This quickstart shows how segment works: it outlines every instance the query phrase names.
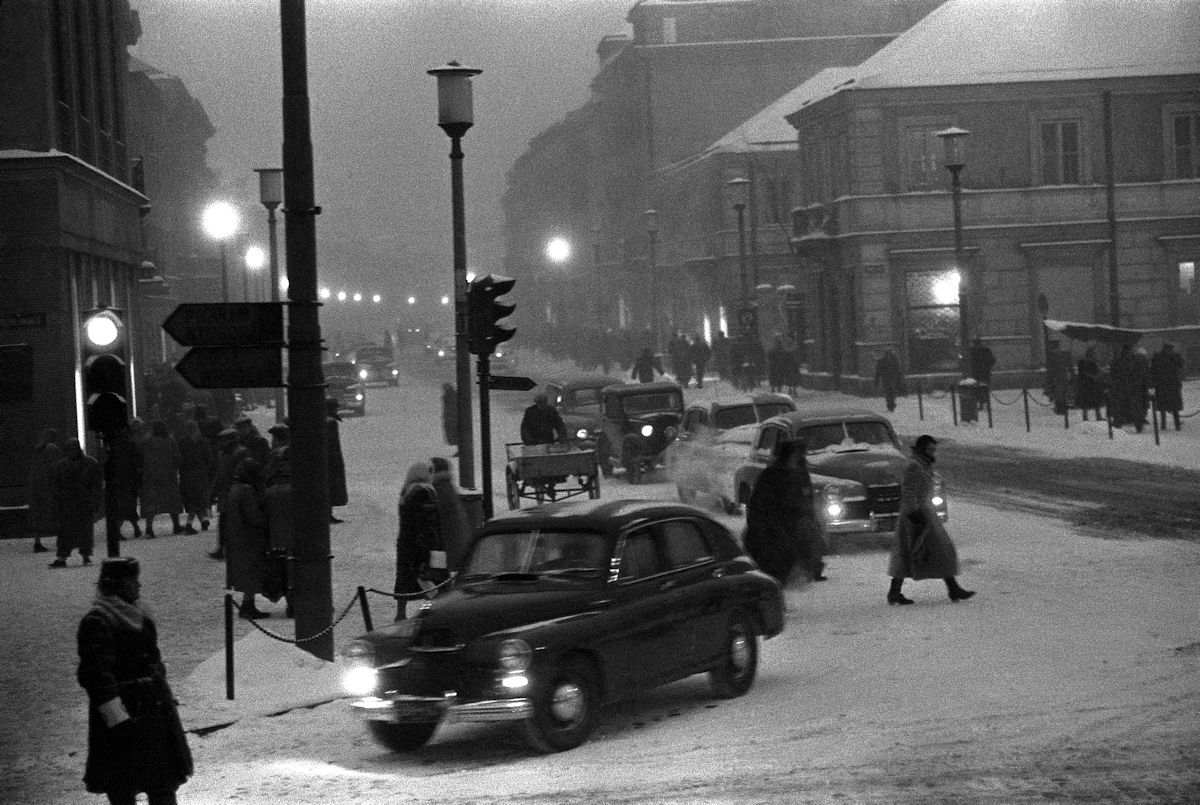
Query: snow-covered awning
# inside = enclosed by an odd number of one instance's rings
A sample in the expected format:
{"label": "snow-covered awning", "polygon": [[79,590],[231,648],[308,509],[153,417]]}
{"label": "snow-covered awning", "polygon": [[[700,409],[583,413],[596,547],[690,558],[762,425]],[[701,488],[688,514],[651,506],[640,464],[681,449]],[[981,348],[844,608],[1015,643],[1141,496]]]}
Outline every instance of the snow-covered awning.
{"label": "snow-covered awning", "polygon": [[1118,327],[1104,324],[1073,322],[1045,319],[1044,324],[1047,329],[1077,341],[1094,341],[1111,344],[1136,343],[1145,335],[1160,336],[1169,341],[1173,337],[1188,336],[1200,339],[1200,325],[1183,325],[1171,327],[1142,329]]}

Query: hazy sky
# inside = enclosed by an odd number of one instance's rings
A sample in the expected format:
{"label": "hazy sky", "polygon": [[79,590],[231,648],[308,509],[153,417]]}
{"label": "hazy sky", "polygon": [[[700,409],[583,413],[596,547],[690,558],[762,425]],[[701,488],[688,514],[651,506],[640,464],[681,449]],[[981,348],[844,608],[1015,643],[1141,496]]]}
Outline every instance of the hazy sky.
{"label": "hazy sky", "polygon": [[[449,140],[436,125],[435,80],[424,72],[452,60],[485,70],[473,80],[476,124],[463,140],[468,236],[472,267],[487,271],[500,268],[499,205],[507,172],[530,138],[583,103],[597,64],[595,48],[604,34],[628,32],[625,16],[635,0],[307,0],[307,29],[317,203],[324,208],[317,224],[320,282],[398,297],[414,292],[433,296],[450,290]],[[209,162],[250,226],[265,228],[265,212],[258,201],[255,167],[281,165],[279,0],[130,0],[141,16],[143,35],[132,53],[159,69],[180,76],[218,129],[210,144]]]}

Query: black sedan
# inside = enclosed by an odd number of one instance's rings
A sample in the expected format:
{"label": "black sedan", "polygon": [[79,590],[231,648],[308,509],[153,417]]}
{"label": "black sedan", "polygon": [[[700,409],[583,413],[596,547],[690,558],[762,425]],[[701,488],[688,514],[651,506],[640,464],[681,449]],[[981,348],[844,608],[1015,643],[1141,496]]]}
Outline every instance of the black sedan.
{"label": "black sedan", "polygon": [[499,516],[481,529],[451,590],[425,605],[417,615],[356,639],[342,653],[345,688],[376,741],[395,751],[412,751],[427,743],[440,723],[517,721],[531,746],[542,753],[571,749],[585,742],[596,725],[602,704],[698,673],[708,673],[715,695],[730,698],[746,694],[756,678],[760,636],[771,638],[783,630],[782,589],[747,557],[727,529],[701,510],[680,504],[627,500],[554,504]]}

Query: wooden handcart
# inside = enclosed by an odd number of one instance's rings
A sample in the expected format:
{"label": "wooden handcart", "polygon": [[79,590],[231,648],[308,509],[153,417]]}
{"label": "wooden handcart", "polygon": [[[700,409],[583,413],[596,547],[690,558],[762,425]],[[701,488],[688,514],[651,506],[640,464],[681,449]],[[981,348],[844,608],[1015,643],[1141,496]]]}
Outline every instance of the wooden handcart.
{"label": "wooden handcart", "polygon": [[521,499],[534,501],[539,504],[566,499],[585,494],[591,499],[600,498],[600,472],[595,447],[583,447],[571,442],[539,445],[527,445],[519,443],[506,443],[507,464],[505,472],[508,504],[511,510],[519,509]]}

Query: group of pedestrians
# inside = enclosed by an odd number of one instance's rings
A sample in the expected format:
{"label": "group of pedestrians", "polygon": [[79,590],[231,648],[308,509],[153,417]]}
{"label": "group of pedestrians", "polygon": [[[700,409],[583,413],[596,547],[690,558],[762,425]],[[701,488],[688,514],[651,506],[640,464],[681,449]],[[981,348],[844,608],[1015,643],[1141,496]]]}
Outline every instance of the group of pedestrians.
{"label": "group of pedestrians", "polygon": [[412,463],[404,477],[399,495],[394,593],[397,601],[396,621],[407,618],[407,605],[412,601],[434,592],[459,570],[471,538],[472,529],[463,499],[453,481],[451,462],[442,456]]}
{"label": "group of pedestrians", "polygon": [[[826,581],[824,557],[827,549],[821,524],[816,512],[813,487],[807,466],[805,442],[796,438],[778,444],[772,463],[760,472],[746,506],[746,526],[742,541],[747,552],[764,571],[785,585],[797,570],[813,581]],[[931,502],[935,485],[934,465],[937,440],[924,434],[916,439],[902,479],[896,534],[886,567],[891,580],[885,601],[890,605],[907,605],[915,603],[901,592],[905,580],[942,579],[952,603],[972,598],[976,592],[962,588],[957,579],[959,566],[956,549]]]}
{"label": "group of pedestrians", "polygon": [[696,334],[690,337],[682,333],[674,333],[668,344],[667,351],[671,368],[678,383],[686,389],[694,377],[697,388],[703,388],[705,373],[713,352],[702,335]]}

